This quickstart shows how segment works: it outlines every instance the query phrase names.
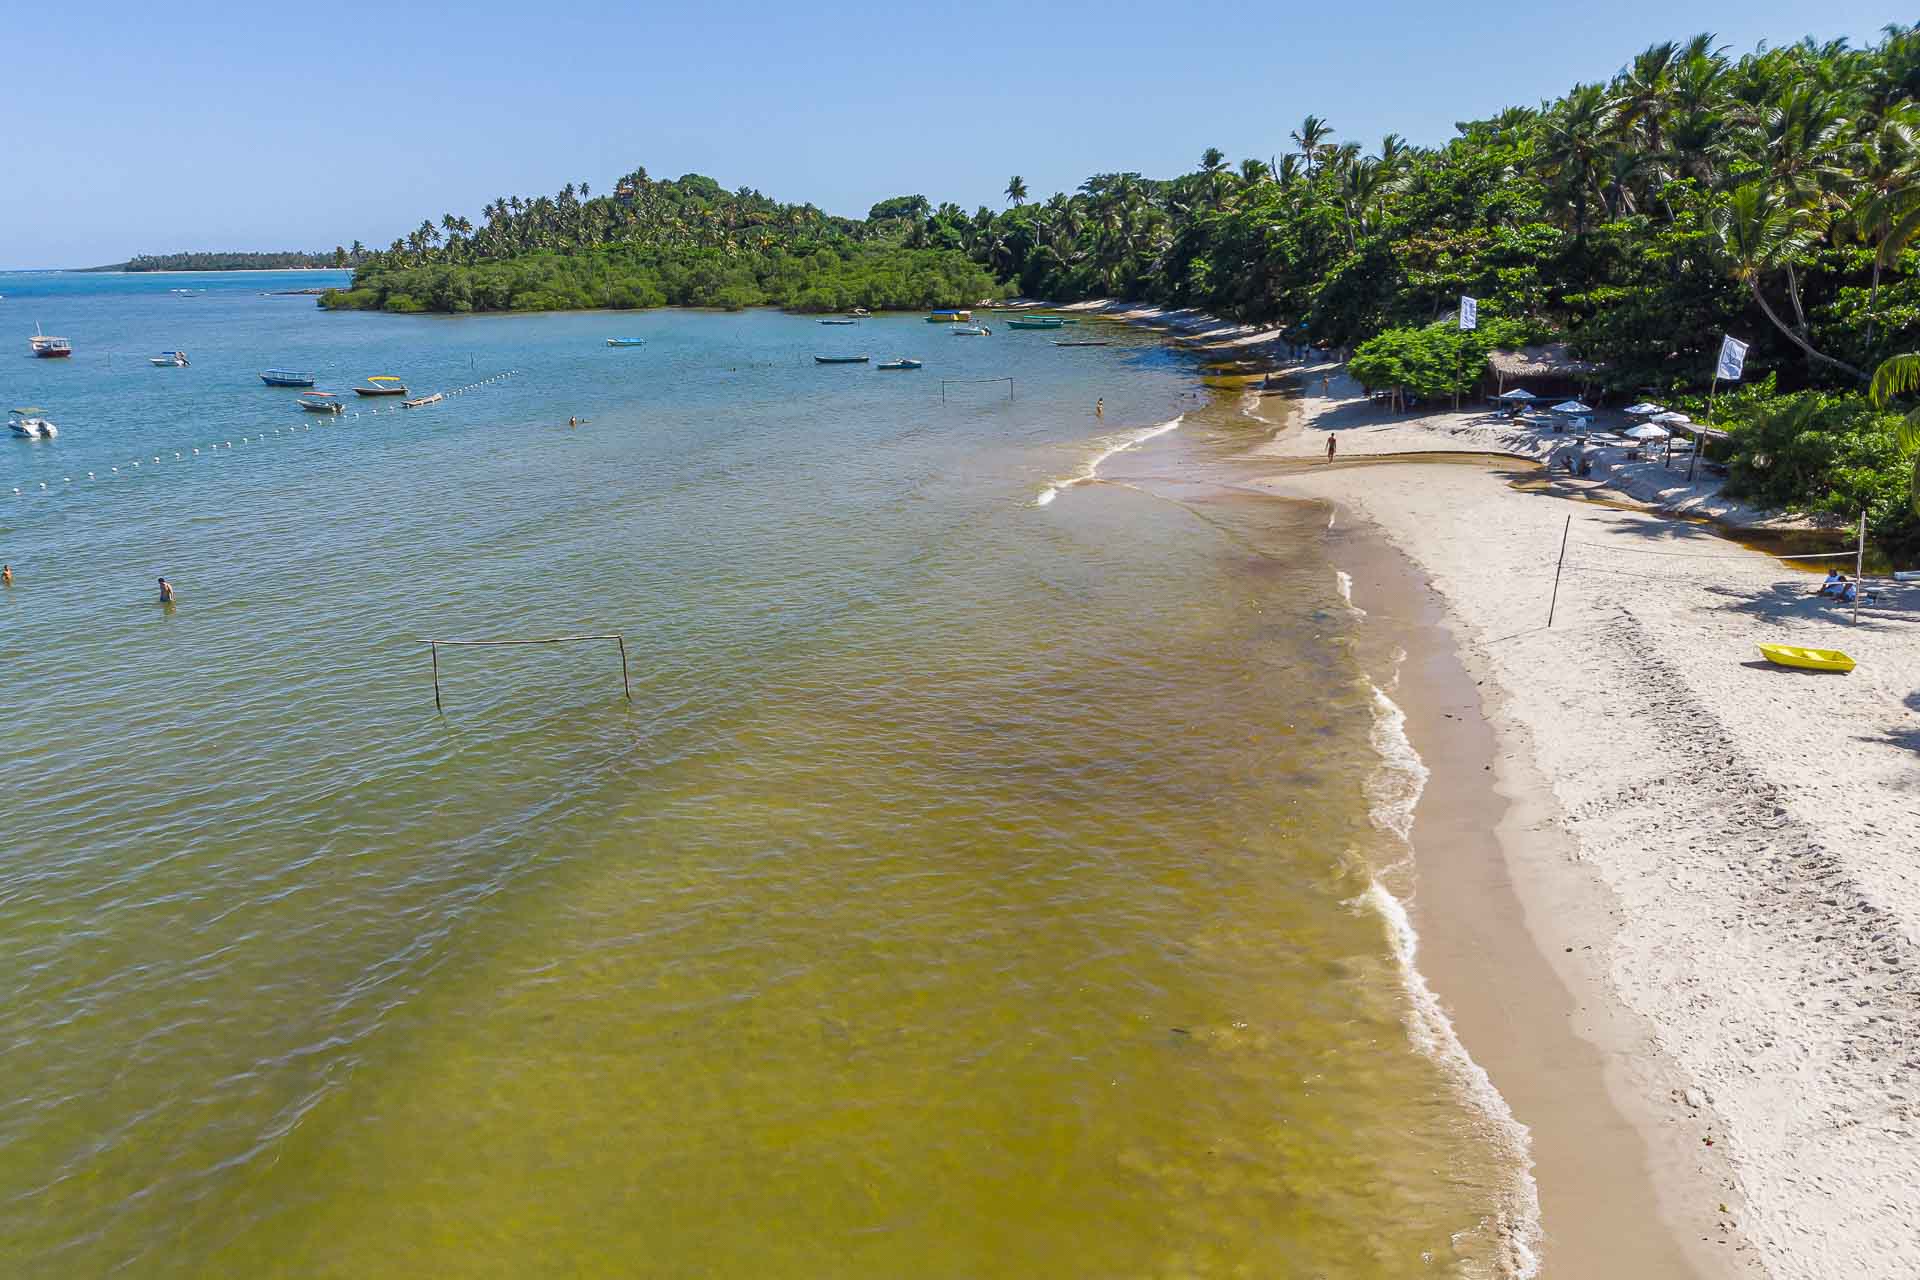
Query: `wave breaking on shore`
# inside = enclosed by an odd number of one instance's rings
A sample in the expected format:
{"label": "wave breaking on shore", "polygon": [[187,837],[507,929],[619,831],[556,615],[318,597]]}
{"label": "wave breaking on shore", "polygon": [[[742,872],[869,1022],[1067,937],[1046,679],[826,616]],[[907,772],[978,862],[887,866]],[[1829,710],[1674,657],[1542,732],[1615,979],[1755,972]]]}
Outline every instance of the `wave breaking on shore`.
{"label": "wave breaking on shore", "polygon": [[1126,451],[1179,427],[1185,415],[1181,414],[1168,421],[1124,434],[1117,438],[1109,436],[1103,439],[1104,448],[1090,460],[1079,475],[1052,483],[1039,494],[1035,501],[1034,506],[1047,506],[1065,489],[1097,480],[1100,465],[1117,454]]}
{"label": "wave breaking on shore", "polygon": [[[1404,1021],[1415,1050],[1437,1065],[1486,1124],[1485,1136],[1513,1172],[1492,1227],[1499,1252],[1499,1275],[1505,1280],[1531,1280],[1539,1274],[1543,1228],[1528,1127],[1519,1121],[1484,1069],[1471,1057],[1442,1004],[1417,966],[1418,938],[1405,901],[1395,895],[1376,872],[1357,904],[1377,913],[1385,925],[1406,998]],[[1381,762],[1365,786],[1371,821],[1399,839],[1411,861],[1410,835],[1415,812],[1430,773],[1407,734],[1405,714],[1379,685],[1369,682],[1375,717],[1369,740]],[[1350,576],[1341,573],[1342,594],[1350,599]],[[1395,682],[1404,651],[1394,654]]]}

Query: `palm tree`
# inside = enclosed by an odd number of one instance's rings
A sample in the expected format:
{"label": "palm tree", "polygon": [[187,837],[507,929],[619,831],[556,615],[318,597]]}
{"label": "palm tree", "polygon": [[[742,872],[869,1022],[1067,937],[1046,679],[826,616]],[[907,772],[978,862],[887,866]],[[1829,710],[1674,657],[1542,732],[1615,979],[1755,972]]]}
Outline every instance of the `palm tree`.
{"label": "palm tree", "polygon": [[1210,205],[1217,208],[1220,202],[1222,183],[1228,179],[1225,153],[1216,147],[1209,147],[1204,151],[1200,162],[1201,184]]}
{"label": "palm tree", "polygon": [[[1893,356],[1876,367],[1869,389],[1869,396],[1876,407],[1884,408],[1896,397],[1911,394],[1920,389],[1920,351]],[[1897,438],[1901,448],[1914,454],[1910,476],[1910,504],[1915,514],[1920,514],[1920,408],[1914,408],[1904,416],[1897,431]]]}
{"label": "palm tree", "polygon": [[1310,113],[1303,121],[1300,128],[1291,132],[1290,137],[1305,159],[1307,167],[1307,177],[1310,182],[1315,175],[1317,155],[1331,133],[1331,127],[1325,120]]}
{"label": "palm tree", "polygon": [[1599,187],[1599,174],[1608,166],[1605,157],[1611,109],[1603,88],[1596,84],[1577,85],[1545,118],[1539,156],[1545,174],[1557,184],[1561,195],[1571,203],[1575,238],[1583,240],[1587,232],[1587,212],[1590,199]]}
{"label": "palm tree", "polygon": [[1769,271],[1790,266],[1793,259],[1806,253],[1814,243],[1811,214],[1802,206],[1778,198],[1759,181],[1751,181],[1734,190],[1725,204],[1714,211],[1713,224],[1720,249],[1733,279],[1746,285],[1771,323],[1812,360],[1831,365],[1865,382],[1867,375],[1858,368],[1816,350],[1804,335],[1784,323],[1769,303],[1762,288],[1762,278]]}
{"label": "palm tree", "polygon": [[1022,177],[1014,174],[1009,180],[1005,189],[1005,195],[1008,202],[1016,206],[1023,204],[1028,196],[1028,189]]}
{"label": "palm tree", "polygon": [[1254,186],[1269,179],[1272,175],[1272,171],[1268,163],[1249,157],[1243,159],[1238,166],[1241,182],[1246,186]]}

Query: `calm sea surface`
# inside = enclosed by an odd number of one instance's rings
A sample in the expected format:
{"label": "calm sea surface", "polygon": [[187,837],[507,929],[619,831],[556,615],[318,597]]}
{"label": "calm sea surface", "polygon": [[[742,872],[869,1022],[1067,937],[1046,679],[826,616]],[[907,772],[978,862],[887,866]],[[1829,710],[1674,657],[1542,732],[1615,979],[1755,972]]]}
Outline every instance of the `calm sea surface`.
{"label": "calm sea surface", "polygon": [[[773,312],[449,318],[337,315],[265,291],[332,282],[291,275],[0,277],[0,399],[46,408],[57,442],[0,441],[0,553],[17,578],[0,596],[0,754],[0,1270],[10,1276],[1409,1276],[1490,1274],[1511,1167],[1418,1028],[1387,926],[1363,899],[1401,850],[1379,819],[1381,710],[1313,510],[1140,484],[1062,484],[1118,443],[1155,466],[1260,429],[1146,334],[1113,328],[1110,348],[1057,349],[1044,331],[959,339],[913,315],[836,328]],[[373,373],[460,395],[416,412],[373,400],[323,420],[257,379],[265,367],[312,369],[335,391]],[[497,638],[622,632],[633,702],[613,645],[441,650],[442,716],[423,637]],[[922,355],[920,373],[813,365],[813,352]],[[35,322],[75,343],[71,362],[27,358]],[[150,368],[146,356],[174,347],[192,367]],[[176,608],[154,603],[159,574],[177,583]]]}

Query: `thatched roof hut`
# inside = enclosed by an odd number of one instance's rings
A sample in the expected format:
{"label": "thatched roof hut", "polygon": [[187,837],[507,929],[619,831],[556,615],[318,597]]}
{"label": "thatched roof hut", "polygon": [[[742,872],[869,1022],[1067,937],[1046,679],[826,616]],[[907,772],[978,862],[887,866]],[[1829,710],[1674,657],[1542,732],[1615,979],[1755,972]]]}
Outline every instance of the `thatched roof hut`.
{"label": "thatched roof hut", "polygon": [[1512,350],[1496,350],[1489,354],[1489,364],[1496,378],[1496,391],[1504,391],[1508,384],[1523,382],[1576,387],[1589,386],[1602,368],[1599,364],[1574,357],[1564,341]]}

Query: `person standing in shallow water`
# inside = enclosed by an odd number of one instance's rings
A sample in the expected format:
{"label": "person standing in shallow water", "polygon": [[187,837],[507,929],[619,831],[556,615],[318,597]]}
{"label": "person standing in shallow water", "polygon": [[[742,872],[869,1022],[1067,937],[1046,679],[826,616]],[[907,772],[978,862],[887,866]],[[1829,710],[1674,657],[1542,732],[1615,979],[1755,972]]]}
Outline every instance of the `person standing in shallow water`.
{"label": "person standing in shallow water", "polygon": [[159,588],[159,601],[163,604],[172,604],[174,600],[174,586],[163,576],[158,578]]}
{"label": "person standing in shallow water", "polygon": [[1097,419],[1103,419],[1104,415],[1104,398],[1097,398],[1095,409]]}

